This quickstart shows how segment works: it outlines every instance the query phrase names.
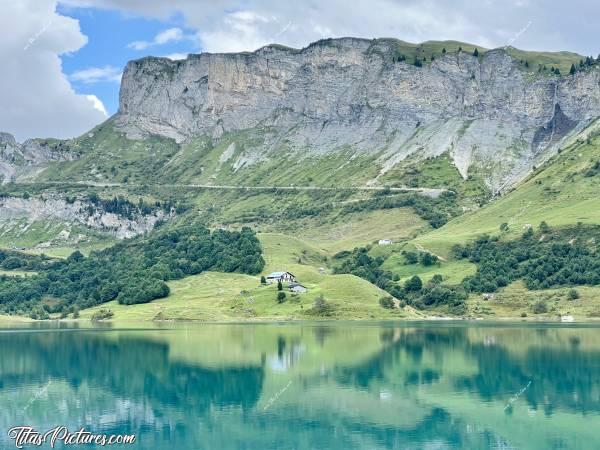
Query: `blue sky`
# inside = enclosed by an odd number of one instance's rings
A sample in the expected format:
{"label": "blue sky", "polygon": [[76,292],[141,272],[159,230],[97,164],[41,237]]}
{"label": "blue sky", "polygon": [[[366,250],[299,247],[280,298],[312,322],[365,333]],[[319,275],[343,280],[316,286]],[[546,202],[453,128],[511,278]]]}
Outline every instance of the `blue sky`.
{"label": "blue sky", "polygon": [[[118,108],[119,81],[114,72],[121,71],[128,61],[149,55],[157,56],[192,53],[200,50],[199,46],[190,39],[171,41],[161,45],[152,45],[145,49],[137,49],[129,47],[132,42],[141,41],[151,42],[155,36],[165,30],[176,28],[181,29],[184,34],[194,35],[193,30],[187,29],[180,14],[162,20],[141,17],[113,10],[106,10],[94,8],[76,8],[64,7],[59,4],[56,12],[79,20],[81,31],[88,39],[88,43],[76,52],[61,55],[64,74],[70,76],[71,84],[78,94],[94,94],[102,101],[109,115],[114,114]],[[100,72],[90,73],[86,76],[73,75],[91,68],[105,69],[104,73]]]}

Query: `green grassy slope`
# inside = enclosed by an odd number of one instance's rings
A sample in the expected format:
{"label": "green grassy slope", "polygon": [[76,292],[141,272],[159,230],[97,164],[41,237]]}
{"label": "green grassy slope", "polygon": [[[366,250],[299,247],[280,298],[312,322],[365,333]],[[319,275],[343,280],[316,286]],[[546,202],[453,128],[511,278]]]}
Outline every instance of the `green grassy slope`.
{"label": "green grassy slope", "polygon": [[[461,49],[465,52],[472,54],[477,47],[480,57],[488,50],[484,47],[463,42],[450,40],[444,41],[427,41],[419,44],[415,44],[395,39],[380,39],[395,44],[397,54],[406,56],[406,62],[412,62],[417,57],[422,60],[425,58],[425,62],[431,62],[431,57],[440,57],[443,53],[444,48],[448,53],[454,53]],[[586,57],[572,52],[551,52],[531,51],[521,50],[510,46],[505,49],[508,54],[518,61],[522,61],[521,68],[528,71],[537,72],[539,65],[546,66],[549,72],[551,67],[559,68],[562,74],[568,74],[571,64],[577,64]],[[528,67],[525,66],[525,61],[528,61]]]}
{"label": "green grassy slope", "polygon": [[[81,312],[81,318],[88,319],[97,309],[108,308],[115,312],[114,321],[181,320],[223,321],[258,320],[366,319],[394,319],[417,318],[422,316],[409,307],[392,311],[381,308],[378,302],[386,293],[363,279],[350,275],[332,275],[327,268],[329,258],[317,248],[299,239],[286,235],[274,233],[266,233],[259,236],[264,249],[265,265],[264,274],[278,270],[290,271],[308,288],[308,292],[293,297],[286,287],[287,301],[281,304],[276,301],[277,289],[276,285],[260,286],[260,277],[237,274],[227,274],[210,272],[170,282],[171,293],[167,298],[140,305],[120,305],[113,301]],[[335,307],[331,316],[322,317],[306,314],[320,293]]]}
{"label": "green grassy slope", "polygon": [[564,226],[578,223],[591,224],[600,223],[600,173],[596,174],[593,168],[596,161],[600,160],[600,137],[595,124],[588,138],[578,140],[560,152],[513,191],[476,211],[465,214],[451,221],[443,227],[415,238],[415,242],[442,255],[447,255],[453,244],[463,242],[483,233],[498,233],[500,224],[506,222],[509,226],[509,235],[516,236],[522,233],[527,224],[537,226],[542,220],[553,226]]}

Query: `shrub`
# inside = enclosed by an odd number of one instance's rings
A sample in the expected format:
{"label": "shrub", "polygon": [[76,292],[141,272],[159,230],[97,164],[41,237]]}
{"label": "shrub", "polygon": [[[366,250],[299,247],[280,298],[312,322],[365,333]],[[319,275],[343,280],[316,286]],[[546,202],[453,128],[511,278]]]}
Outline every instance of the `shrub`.
{"label": "shrub", "polygon": [[382,308],[389,309],[393,309],[395,305],[393,297],[389,296],[384,296],[379,299],[379,303]]}
{"label": "shrub", "polygon": [[542,300],[538,300],[534,305],[531,311],[535,314],[543,314],[548,312],[548,309],[546,303]]}
{"label": "shrub", "polygon": [[418,261],[418,254],[415,252],[409,251],[405,251],[407,252],[403,252],[403,255],[407,264],[416,264]]}
{"label": "shrub", "polygon": [[333,311],[333,306],[326,300],[321,293],[317,298],[316,296],[313,306],[309,311],[310,313],[322,316],[330,316]]}
{"label": "shrub", "polygon": [[11,270],[16,269],[21,267],[22,263],[20,259],[16,257],[10,257],[6,259],[2,262],[2,267],[7,270]]}
{"label": "shrub", "polygon": [[575,300],[580,298],[580,296],[577,290],[573,289],[569,290],[569,291],[567,296],[568,300]]}
{"label": "shrub", "polygon": [[111,319],[114,315],[115,314],[111,311],[113,310],[101,308],[92,315],[91,320],[94,321],[98,321]]}
{"label": "shrub", "polygon": [[416,275],[406,281],[405,286],[406,291],[413,291],[413,292],[421,290],[423,285],[422,280]]}
{"label": "shrub", "polygon": [[422,254],[421,252],[421,263],[425,266],[431,266],[437,263],[438,261],[438,257],[432,254],[427,252],[423,252]]}
{"label": "shrub", "polygon": [[443,276],[440,274],[435,274],[430,281],[433,284],[441,284],[443,280]]}
{"label": "shrub", "polygon": [[260,281],[260,283],[264,285],[268,283],[267,282],[265,276],[261,276]]}
{"label": "shrub", "polygon": [[281,281],[278,281],[277,285],[277,289],[278,291],[282,291],[283,289],[283,285]]}
{"label": "shrub", "polygon": [[29,316],[31,319],[38,320],[45,320],[49,319],[49,315],[47,311],[44,309],[39,307],[39,306],[34,308],[31,312]]}
{"label": "shrub", "polygon": [[277,295],[277,299],[278,303],[282,303],[285,302],[286,298],[286,293],[281,291],[279,291]]}

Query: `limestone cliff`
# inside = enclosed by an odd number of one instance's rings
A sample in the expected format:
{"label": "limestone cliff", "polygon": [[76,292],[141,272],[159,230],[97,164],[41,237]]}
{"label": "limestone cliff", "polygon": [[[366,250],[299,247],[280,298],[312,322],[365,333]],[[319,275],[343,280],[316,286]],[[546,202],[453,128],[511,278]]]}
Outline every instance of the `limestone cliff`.
{"label": "limestone cliff", "polygon": [[180,142],[197,135],[208,135],[217,140],[223,133],[241,130],[269,130],[269,136],[253,154],[239,156],[252,163],[281,150],[283,141],[287,151],[297,152],[300,157],[319,155],[350,148],[355,152],[378,155],[382,175],[409,155],[426,158],[448,152],[464,178],[471,167],[477,166],[492,189],[499,190],[524,176],[532,167],[552,155],[564,138],[581,130],[593,119],[600,116],[600,72],[597,65],[572,76],[543,76],[526,72],[502,49],[488,51],[478,58],[467,52],[448,53],[420,67],[398,60],[396,41],[345,38],[317,42],[301,50],[269,45],[252,53],[191,55],[180,61],[150,57],[130,62],[124,72],[116,123],[131,138],[154,134],[173,138]]}
{"label": "limestone cliff", "polygon": [[15,181],[19,178],[25,177],[45,168],[50,161],[60,161],[71,160],[75,157],[67,148],[64,141],[53,139],[31,139],[19,144],[11,134],[0,132],[0,177],[3,184],[10,182]]}

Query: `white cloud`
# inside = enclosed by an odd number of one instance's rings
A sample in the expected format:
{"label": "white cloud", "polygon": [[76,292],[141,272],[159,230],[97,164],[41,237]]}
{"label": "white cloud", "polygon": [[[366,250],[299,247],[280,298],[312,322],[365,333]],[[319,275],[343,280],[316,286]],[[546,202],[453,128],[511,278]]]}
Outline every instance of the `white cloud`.
{"label": "white cloud", "polygon": [[93,95],[86,95],[87,100],[90,101],[93,106],[93,108],[102,113],[105,117],[108,116],[107,110],[102,102],[97,96]]}
{"label": "white cloud", "polygon": [[173,42],[179,42],[185,39],[189,39],[180,28],[171,28],[163,31],[159,33],[154,37],[152,41],[135,41],[128,44],[128,48],[131,48],[137,50],[144,50],[150,47],[158,46]]}
{"label": "white cloud", "polygon": [[166,55],[162,56],[173,60],[183,60],[187,58],[188,54],[180,53],[174,53]]}
{"label": "white cloud", "polygon": [[120,83],[122,75],[122,70],[118,68],[109,65],[104,67],[94,67],[76,71],[69,76],[70,80],[82,82],[86,84],[93,84],[101,82],[115,82]]}
{"label": "white cloud", "polygon": [[600,3],[587,0],[573,0],[569,2],[513,0],[500,1],[488,0],[476,5],[470,0],[351,0],[329,0],[323,1],[301,0],[290,1],[272,0],[215,0],[209,1],[187,0],[61,0],[71,5],[105,7],[156,18],[167,18],[179,13],[185,18],[187,26],[197,30],[202,49],[208,51],[230,51],[251,50],[274,41],[295,47],[302,47],[315,40],[325,37],[355,36],[367,38],[380,37],[393,37],[414,42],[436,39],[452,39],[470,42],[487,47],[501,47],[531,21],[533,25],[513,42],[516,47],[540,50],[567,50],[596,55],[600,50],[597,37],[597,18],[600,14]]}
{"label": "white cloud", "polygon": [[0,72],[0,96],[2,103],[0,110],[0,130],[12,133],[20,140],[31,137],[73,137],[88,130],[106,118],[106,112],[96,106],[84,95],[78,95],[72,88],[67,77],[63,74],[59,55],[74,52],[86,44],[87,39],[81,32],[77,20],[56,14],[56,0],[10,0],[2,2],[2,14],[0,14],[0,27],[2,34],[0,41],[0,56],[3,62]]}

